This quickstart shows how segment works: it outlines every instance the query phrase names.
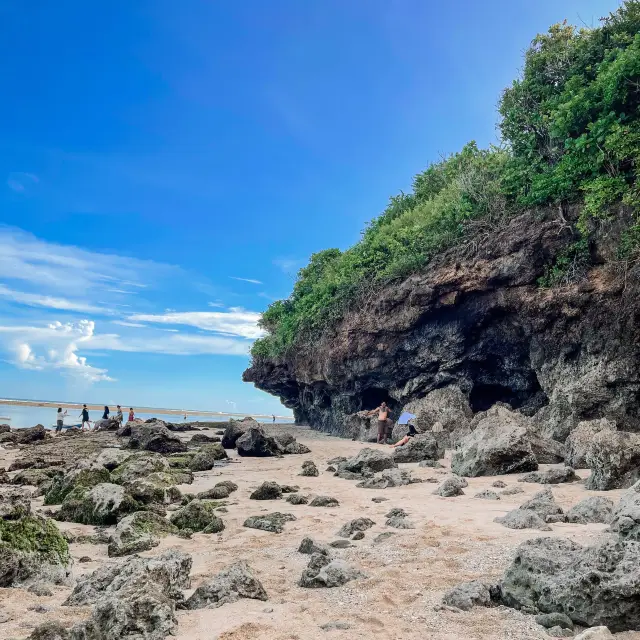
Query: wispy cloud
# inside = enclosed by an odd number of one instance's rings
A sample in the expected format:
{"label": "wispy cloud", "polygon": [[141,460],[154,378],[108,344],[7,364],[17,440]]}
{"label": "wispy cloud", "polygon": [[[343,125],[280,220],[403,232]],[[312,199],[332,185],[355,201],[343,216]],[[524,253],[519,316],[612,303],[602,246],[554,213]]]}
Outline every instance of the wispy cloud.
{"label": "wispy cloud", "polygon": [[11,172],[7,179],[7,186],[16,193],[24,193],[32,186],[39,183],[39,179],[35,174],[24,172]]}
{"label": "wispy cloud", "polygon": [[162,314],[135,314],[128,317],[128,321],[189,326],[208,331],[222,334],[236,336],[248,339],[257,339],[263,335],[263,331],[258,327],[259,313],[248,311],[241,308],[231,308],[227,311],[215,311],[207,312],[201,311],[179,312],[173,312]]}
{"label": "wispy cloud", "polygon": [[45,295],[17,291],[0,284],[0,296],[13,302],[33,307],[42,307],[52,309],[85,313],[91,313],[108,314],[110,310],[79,301]]}
{"label": "wispy cloud", "polygon": [[137,328],[145,328],[147,325],[140,323],[118,320],[113,320],[112,323],[115,324],[122,326]]}
{"label": "wispy cloud", "polygon": [[304,264],[304,260],[298,258],[286,257],[280,257],[273,260],[273,264],[282,270],[285,274],[290,275],[295,275]]}
{"label": "wispy cloud", "polygon": [[259,285],[263,284],[262,281],[256,279],[239,277],[232,276],[228,276],[232,279],[249,283]]}
{"label": "wispy cloud", "polygon": [[222,308],[225,306],[224,303],[216,301],[217,302],[210,302],[212,301],[208,302],[208,306],[212,308]]}

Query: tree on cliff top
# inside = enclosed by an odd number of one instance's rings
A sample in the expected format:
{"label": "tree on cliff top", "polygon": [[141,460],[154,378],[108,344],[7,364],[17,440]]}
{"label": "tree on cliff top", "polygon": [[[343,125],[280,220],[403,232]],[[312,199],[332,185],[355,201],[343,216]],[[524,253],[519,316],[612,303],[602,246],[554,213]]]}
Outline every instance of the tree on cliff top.
{"label": "tree on cliff top", "polygon": [[[424,269],[434,255],[473,235],[476,219],[489,219],[493,225],[506,221],[509,215],[526,207],[577,203],[583,205],[575,231],[576,241],[550,265],[546,285],[561,281],[566,263],[588,257],[588,238],[598,221],[616,214],[611,205],[622,202],[637,211],[640,206],[640,184],[637,179],[640,157],[640,0],[628,0],[620,9],[603,20],[599,29],[578,29],[565,23],[552,26],[546,34],[536,36],[526,54],[523,74],[502,95],[499,108],[503,146],[480,150],[473,141],[456,154],[433,164],[413,178],[413,192],[392,197],[385,211],[367,225],[359,242],[344,253],[334,248],[312,255],[309,265],[301,270],[290,298],[273,303],[262,316],[261,325],[268,334],[253,345],[253,357],[274,357],[336,322],[363,294],[399,277]],[[619,253],[625,256],[636,255],[640,248],[640,224],[636,218],[624,234]]]}

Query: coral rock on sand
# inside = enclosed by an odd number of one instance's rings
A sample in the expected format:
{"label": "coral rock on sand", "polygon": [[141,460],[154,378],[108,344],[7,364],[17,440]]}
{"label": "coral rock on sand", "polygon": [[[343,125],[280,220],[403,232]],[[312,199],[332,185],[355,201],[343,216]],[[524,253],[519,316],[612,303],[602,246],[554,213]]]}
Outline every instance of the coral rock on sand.
{"label": "coral rock on sand", "polygon": [[559,469],[549,469],[545,471],[537,471],[529,473],[519,479],[519,482],[549,484],[556,484],[572,482],[580,480],[580,479],[575,473],[574,469],[570,467],[564,467]]}
{"label": "coral rock on sand", "polygon": [[486,489],[482,491],[475,494],[474,498],[480,499],[497,500],[501,499],[499,495],[496,492]]}
{"label": "coral rock on sand", "polygon": [[518,494],[524,493],[524,489],[518,486],[514,486],[503,490],[500,494],[500,495],[505,496],[517,495]]}
{"label": "coral rock on sand", "polygon": [[316,496],[309,504],[309,506],[316,507],[338,507],[340,504],[338,500],[330,496]]}
{"label": "coral rock on sand", "polygon": [[407,443],[394,449],[393,456],[394,460],[398,463],[406,463],[419,462],[427,459],[434,460],[438,460],[442,452],[439,448],[438,442],[431,433],[424,433],[411,438]]}
{"label": "coral rock on sand", "polygon": [[324,544],[315,542],[314,540],[306,536],[301,542],[297,552],[309,555],[316,553],[329,556],[332,555],[328,546]]}
{"label": "coral rock on sand", "polygon": [[257,422],[251,418],[242,421],[230,420],[230,421],[224,432],[221,443],[225,449],[234,449],[236,446],[237,440],[248,431],[251,426],[257,427],[259,426]]}
{"label": "coral rock on sand", "polygon": [[445,593],[443,597],[443,604],[448,606],[455,607],[464,611],[468,611],[475,606],[482,606],[487,607],[491,605],[491,597],[492,591],[496,590],[494,586],[478,580],[459,584],[454,587]]}
{"label": "coral rock on sand", "polygon": [[308,568],[303,571],[299,584],[301,587],[310,588],[331,588],[341,586],[352,580],[365,577],[363,573],[343,560],[339,559],[331,559],[324,555],[318,554],[313,554],[309,563]]}
{"label": "coral rock on sand", "polygon": [[29,444],[45,439],[51,436],[44,427],[43,425],[39,424],[31,428],[25,428],[15,429],[11,431],[11,435],[14,436],[13,441],[17,444]]}
{"label": "coral rock on sand", "polygon": [[564,515],[561,507],[556,503],[555,498],[550,488],[547,488],[535,494],[532,498],[521,505],[519,509],[533,511],[539,515],[543,520],[550,516]]}
{"label": "coral rock on sand", "polygon": [[313,461],[308,460],[303,463],[302,468],[300,475],[302,476],[315,477],[319,476],[319,472],[316,465]]}
{"label": "coral rock on sand", "polygon": [[611,524],[610,529],[624,539],[632,540],[640,542],[640,481],[638,481],[621,496],[619,503],[615,507],[611,519]]}
{"label": "coral rock on sand", "polygon": [[497,480],[492,483],[492,487],[497,488],[503,488],[507,487],[507,485],[504,481],[500,480]]}
{"label": "coral rock on sand", "polygon": [[160,515],[146,511],[139,511],[124,518],[120,521],[111,535],[111,539],[108,548],[108,556],[113,557],[118,557],[149,550],[158,545],[161,537],[169,533],[177,533],[178,529]]}
{"label": "coral rock on sand", "polygon": [[218,500],[227,498],[230,494],[228,487],[219,484],[209,489],[199,493],[195,496],[199,499],[209,499]]}
{"label": "coral rock on sand", "polygon": [[276,482],[270,481],[266,481],[250,494],[250,499],[255,500],[272,500],[281,498],[282,494],[282,488]]}
{"label": "coral rock on sand", "polygon": [[388,526],[398,529],[414,529],[415,527],[414,523],[410,520],[404,516],[394,516],[387,519],[385,523],[387,527]]}
{"label": "coral rock on sand", "polygon": [[583,468],[587,467],[587,463],[586,459],[588,450],[595,435],[602,431],[617,431],[616,423],[604,418],[579,422],[577,426],[573,429],[567,438],[565,443],[566,455],[566,464],[573,468]]}
{"label": "coral rock on sand", "polygon": [[284,523],[291,521],[295,521],[297,518],[291,514],[285,513],[276,512],[268,514],[248,517],[244,522],[242,526],[250,528],[276,533],[281,533],[284,529]]}
{"label": "coral rock on sand", "polygon": [[451,477],[444,480],[444,481],[432,494],[444,497],[452,497],[464,495],[464,491],[462,489],[468,485],[467,481],[463,478]]}
{"label": "coral rock on sand", "polygon": [[10,487],[12,486],[3,489],[0,493],[0,518],[10,520],[14,520],[31,513],[31,490],[23,487]]}
{"label": "coral rock on sand", "polygon": [[194,445],[207,444],[220,443],[221,441],[220,437],[216,436],[212,436],[202,433],[196,433],[190,438],[188,445]]}
{"label": "coral rock on sand", "polygon": [[249,457],[270,457],[280,455],[280,448],[275,439],[265,434],[264,429],[257,427],[250,427],[249,430],[236,440],[237,455]]}
{"label": "coral rock on sand", "polygon": [[49,621],[35,627],[28,639],[29,640],[69,640],[70,637],[69,632],[59,621]]}
{"label": "coral rock on sand", "polygon": [[57,519],[64,521],[95,525],[108,525],[115,524],[126,515],[140,509],[140,506],[124,487],[110,483],[101,483],[89,489],[77,488],[67,495],[62,504],[60,509],[56,515]]}
{"label": "coral rock on sand", "polygon": [[215,508],[219,505],[217,503],[196,499],[191,501],[185,506],[170,516],[170,523],[180,529],[190,529],[195,532],[212,533],[218,533],[224,530],[224,523],[215,512]]}
{"label": "coral rock on sand", "polygon": [[497,517],[493,520],[508,528],[515,529],[537,529],[543,531],[551,531],[551,527],[535,512],[521,509],[516,509],[510,511],[501,517]]}
{"label": "coral rock on sand", "polygon": [[287,496],[285,500],[289,503],[295,505],[299,505],[308,504],[309,500],[310,499],[306,496],[300,494],[294,493]]}
{"label": "coral rock on sand", "polygon": [[185,603],[186,609],[196,609],[217,607],[227,603],[235,602],[242,598],[255,599],[263,601],[267,600],[267,594],[261,583],[255,576],[252,570],[245,561],[240,560],[231,565],[219,573],[211,580],[200,585]]}
{"label": "coral rock on sand", "polygon": [[179,438],[166,428],[165,423],[161,421],[157,421],[149,424],[145,423],[132,425],[130,439],[127,446],[132,449],[139,449],[164,454],[182,452],[187,450],[187,445]]}
{"label": "coral rock on sand", "polygon": [[411,470],[405,469],[385,469],[380,474],[376,474],[375,476],[357,484],[357,488],[380,489],[389,488],[408,485],[414,483],[421,483],[422,479],[413,478]]}
{"label": "coral rock on sand", "polygon": [[592,490],[607,490],[623,488],[628,488],[640,479],[640,434],[617,431],[603,430],[593,436],[586,455],[587,464],[591,470],[591,474],[585,484],[586,488]]}
{"label": "coral rock on sand", "polygon": [[536,623],[546,628],[550,629],[554,627],[559,627],[573,630],[574,627],[573,622],[569,617],[562,613],[557,612],[553,613],[548,613],[540,614],[535,617]]}
{"label": "coral rock on sand", "polygon": [[395,507],[390,510],[385,516],[386,518],[401,517],[405,517],[409,514],[403,509],[398,507]]}
{"label": "coral rock on sand", "polygon": [[208,444],[201,447],[192,458],[189,464],[190,469],[195,472],[202,471],[207,471],[211,469],[215,466],[215,462],[220,460],[227,459],[228,457],[224,448],[218,443]]}
{"label": "coral rock on sand", "polygon": [[636,542],[607,539],[591,547],[583,547],[568,539],[546,537],[529,540],[520,545],[511,564],[504,573],[501,583],[502,602],[508,606],[523,609],[529,612],[564,613],[576,623],[585,626],[605,625],[614,632],[638,629],[640,625],[640,545]]}
{"label": "coral rock on sand", "polygon": [[359,474],[366,472],[376,473],[388,469],[392,469],[398,467],[393,458],[388,454],[376,449],[364,448],[355,456],[339,464],[337,469]]}
{"label": "coral rock on sand", "polygon": [[611,521],[614,507],[614,502],[604,496],[591,496],[582,500],[569,510],[566,515],[567,522],[580,524],[595,523],[608,523]]}
{"label": "coral rock on sand", "polygon": [[344,538],[349,538],[355,531],[365,531],[375,525],[375,522],[368,518],[360,518],[354,519],[344,524],[338,532],[337,535]]}
{"label": "coral rock on sand", "polygon": [[111,477],[111,481],[119,484],[127,483],[139,478],[145,478],[150,474],[156,472],[165,472],[170,473],[172,470],[168,460],[163,456],[157,453],[147,452],[140,452],[132,455],[116,467],[112,472]]}
{"label": "coral rock on sand", "polygon": [[599,626],[597,627],[593,627],[576,636],[575,636],[574,640],[613,640],[614,636],[613,635],[606,626]]}

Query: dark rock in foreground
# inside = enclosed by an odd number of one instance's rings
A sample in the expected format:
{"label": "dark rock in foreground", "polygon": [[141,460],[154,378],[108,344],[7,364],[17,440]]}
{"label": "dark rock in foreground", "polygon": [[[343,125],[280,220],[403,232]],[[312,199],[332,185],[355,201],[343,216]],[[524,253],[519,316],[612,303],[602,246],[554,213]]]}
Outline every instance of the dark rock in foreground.
{"label": "dark rock in foreground", "polygon": [[557,484],[577,481],[581,479],[575,474],[574,468],[564,467],[559,469],[549,469],[545,471],[537,471],[529,473],[519,479],[519,482],[549,484]]}
{"label": "dark rock in foreground", "polygon": [[250,427],[247,432],[242,435],[237,439],[236,444],[237,451],[240,456],[255,457],[270,457],[280,455],[280,448],[275,439],[265,434],[264,429],[257,427]]}
{"label": "dark rock in foreground", "polygon": [[460,609],[464,611],[468,611],[475,606],[482,606],[487,607],[491,605],[492,595],[492,591],[497,594],[497,590],[493,585],[477,580],[459,584],[454,587],[445,593],[443,597],[443,604]]}
{"label": "dark rock in foreground", "polygon": [[281,487],[276,482],[266,481],[250,494],[250,499],[255,500],[272,500],[281,498],[283,492]]}
{"label": "dark rock in foreground", "polygon": [[367,577],[363,573],[343,560],[339,559],[330,559],[328,556],[320,554],[312,554],[311,559],[307,568],[303,573],[299,582],[300,586],[306,588],[331,588],[341,586],[352,580],[364,577]]}
{"label": "dark rock in foreground", "polygon": [[131,433],[128,447],[134,449],[139,449],[164,454],[182,452],[187,451],[187,445],[170,431],[166,428],[165,423],[161,421],[150,423],[144,423],[131,426]]}
{"label": "dark rock in foreground", "polygon": [[337,535],[341,537],[348,538],[356,531],[365,531],[375,525],[375,522],[368,518],[361,517],[352,520],[344,524],[338,532]]}
{"label": "dark rock in foreground", "polygon": [[291,514],[285,513],[275,512],[273,513],[264,515],[252,516],[246,519],[243,524],[244,527],[257,529],[275,533],[281,533],[284,529],[285,522],[295,521],[297,518]]}
{"label": "dark rock in foreground", "polygon": [[606,497],[600,496],[591,496],[584,499],[578,503],[567,512],[567,522],[580,524],[595,523],[609,523],[612,518],[614,503]]}

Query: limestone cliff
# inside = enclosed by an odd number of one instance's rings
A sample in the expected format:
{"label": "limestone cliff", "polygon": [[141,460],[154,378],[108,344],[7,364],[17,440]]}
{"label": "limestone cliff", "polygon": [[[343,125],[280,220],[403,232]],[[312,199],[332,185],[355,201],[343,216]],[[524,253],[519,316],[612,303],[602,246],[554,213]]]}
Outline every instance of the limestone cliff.
{"label": "limestone cliff", "polygon": [[[556,210],[528,212],[497,228],[479,229],[473,239],[439,256],[422,272],[387,285],[369,299],[360,300],[337,326],[313,343],[298,346],[289,356],[276,359],[256,358],[243,379],[281,398],[299,422],[335,434],[348,435],[350,415],[386,400],[396,413],[435,390],[454,385],[462,391],[475,413],[502,401],[528,415],[535,415],[546,432],[563,441],[578,420],[603,417],[617,421],[620,429],[640,431],[640,307],[638,269],[615,262],[618,229],[604,224],[595,234],[591,249],[592,266],[584,278],[568,286],[544,289],[537,283],[551,261],[572,239],[568,226]],[[624,220],[624,211],[619,211],[616,220]],[[575,210],[566,216],[575,219]]]}

